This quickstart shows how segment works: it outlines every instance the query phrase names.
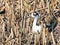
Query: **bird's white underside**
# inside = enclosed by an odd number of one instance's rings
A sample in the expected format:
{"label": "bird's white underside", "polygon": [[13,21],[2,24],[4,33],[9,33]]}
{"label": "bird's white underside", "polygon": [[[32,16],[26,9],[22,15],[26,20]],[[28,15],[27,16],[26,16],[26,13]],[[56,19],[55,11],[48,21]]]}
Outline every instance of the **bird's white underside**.
{"label": "bird's white underside", "polygon": [[33,33],[37,33],[41,31],[42,26],[32,26],[32,31]]}
{"label": "bird's white underside", "polygon": [[32,27],[32,31],[33,33],[37,33],[41,31],[42,27],[42,25],[38,25],[40,26],[36,25],[38,18],[38,16],[34,16],[32,12],[31,16],[33,19],[34,17],[34,19]]}

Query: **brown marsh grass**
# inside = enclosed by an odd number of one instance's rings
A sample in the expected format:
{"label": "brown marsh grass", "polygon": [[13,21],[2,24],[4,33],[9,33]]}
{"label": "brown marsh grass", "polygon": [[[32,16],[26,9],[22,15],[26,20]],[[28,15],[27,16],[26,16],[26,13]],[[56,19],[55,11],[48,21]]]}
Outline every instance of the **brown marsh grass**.
{"label": "brown marsh grass", "polygon": [[[59,39],[60,36],[59,35],[60,32],[59,31],[60,29],[59,30],[54,32],[53,35],[55,36],[53,36],[49,33],[47,28],[45,27],[43,27],[41,33],[37,34],[37,35],[32,33],[31,31],[33,19],[27,18],[30,14],[30,13],[34,11],[38,11],[42,18],[41,18],[42,20],[45,16],[47,22],[48,22],[50,18],[48,17],[51,17],[52,18],[50,14],[55,11],[56,11],[60,10],[60,0],[0,0],[0,45],[60,45],[60,37]],[[40,25],[41,20],[39,18],[38,22]],[[59,18],[57,18],[58,20],[58,25],[60,21],[59,22]],[[56,34],[58,31],[59,33],[57,34]]]}

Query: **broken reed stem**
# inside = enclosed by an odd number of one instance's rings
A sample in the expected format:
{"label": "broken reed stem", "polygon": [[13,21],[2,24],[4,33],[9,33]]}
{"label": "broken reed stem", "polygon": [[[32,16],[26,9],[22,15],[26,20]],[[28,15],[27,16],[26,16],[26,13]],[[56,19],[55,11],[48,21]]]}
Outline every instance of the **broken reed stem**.
{"label": "broken reed stem", "polygon": [[3,27],[3,34],[5,34],[5,23],[2,19]]}
{"label": "broken reed stem", "polygon": [[36,45],[36,43],[37,35],[34,35],[34,45]]}
{"label": "broken reed stem", "polygon": [[43,26],[43,45],[47,45],[46,44],[45,32],[46,28],[45,30],[45,24],[43,24],[44,28]]}
{"label": "broken reed stem", "polygon": [[2,30],[3,28],[2,36],[3,38],[2,39],[3,45],[4,45],[4,41],[5,31],[5,23],[2,19],[3,26]]}
{"label": "broken reed stem", "polygon": [[37,41],[38,45],[40,45],[40,34],[38,34],[37,37]]}
{"label": "broken reed stem", "polygon": [[15,37],[14,36],[13,33],[13,29],[11,27],[11,38]]}
{"label": "broken reed stem", "polygon": [[47,8],[48,6],[47,12],[50,13],[49,6],[49,1],[47,0]]}
{"label": "broken reed stem", "polygon": [[26,32],[25,27],[25,16],[24,16],[23,27],[23,29],[22,29],[24,33]]}
{"label": "broken reed stem", "polygon": [[[23,0],[21,0],[21,10],[22,22],[21,21],[22,25],[21,25],[23,29],[23,2],[24,4]],[[23,31],[23,30],[22,29],[22,31]]]}
{"label": "broken reed stem", "polygon": [[22,38],[20,33],[19,36],[19,44],[21,45],[21,38]]}
{"label": "broken reed stem", "polygon": [[36,7],[36,0],[34,0],[34,4],[33,11],[35,11]]}
{"label": "broken reed stem", "polygon": [[27,30],[30,34],[31,32],[30,27],[29,24],[30,26],[29,21],[30,23],[30,18],[28,18],[27,21]]}
{"label": "broken reed stem", "polygon": [[56,45],[55,42],[53,34],[53,32],[51,32],[52,42],[53,40],[53,45]]}

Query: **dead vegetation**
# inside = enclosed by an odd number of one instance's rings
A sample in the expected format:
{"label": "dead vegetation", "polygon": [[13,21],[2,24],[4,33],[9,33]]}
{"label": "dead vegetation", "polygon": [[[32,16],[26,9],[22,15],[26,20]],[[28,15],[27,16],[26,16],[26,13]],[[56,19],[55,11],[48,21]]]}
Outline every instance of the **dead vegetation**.
{"label": "dead vegetation", "polygon": [[[51,45],[49,44],[53,45],[60,45],[60,22],[59,24],[60,20],[58,16],[58,18],[56,17],[58,20],[58,24],[54,31],[53,30],[54,34],[54,39],[56,43],[57,44],[53,44],[55,43],[53,42],[50,34],[47,30],[49,30],[44,27],[42,31],[41,30],[41,34],[36,35],[31,33],[31,31],[33,19],[27,18],[30,14],[30,13],[34,11],[38,11],[39,13],[40,15],[41,13],[41,19],[42,21],[44,17],[45,19],[46,20],[44,21],[49,22],[50,18],[51,20],[52,18],[51,14],[55,12],[54,11],[56,12],[60,10],[60,0],[0,0],[0,45]],[[41,21],[40,22],[40,18],[38,21],[39,25]],[[46,38],[43,38],[44,37]]]}

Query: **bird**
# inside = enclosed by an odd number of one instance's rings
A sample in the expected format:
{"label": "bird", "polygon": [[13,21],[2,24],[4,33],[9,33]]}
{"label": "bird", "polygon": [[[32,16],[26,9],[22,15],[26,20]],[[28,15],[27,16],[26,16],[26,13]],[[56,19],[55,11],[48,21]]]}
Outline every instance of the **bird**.
{"label": "bird", "polygon": [[51,20],[52,21],[48,24],[46,24],[46,28],[48,28],[48,31],[51,32],[53,31],[51,30],[56,28],[54,27],[56,27],[58,23],[57,19],[53,18],[55,19]]}
{"label": "bird", "polygon": [[37,25],[37,21],[39,17],[39,16],[38,12],[34,11],[36,12],[31,13],[30,17],[34,18],[33,24],[32,27],[32,31],[33,33],[37,33],[41,31],[42,26],[41,25]]}
{"label": "bird", "polygon": [[53,16],[50,22],[49,21],[49,25],[46,24],[47,29],[48,27],[49,32],[52,32],[52,28],[54,30],[58,24],[58,20],[57,20],[60,16],[60,11],[59,10],[57,11],[52,12],[52,16]]}
{"label": "bird", "polygon": [[[51,16],[51,18],[49,18],[49,20],[47,20],[48,21],[48,23],[45,22],[46,28],[48,28],[48,31],[51,34],[51,37],[53,42],[53,45],[56,45],[56,43],[55,43],[54,35],[53,32],[58,23],[58,22],[57,18],[54,15],[50,15]],[[49,21],[50,20],[50,21]]]}

